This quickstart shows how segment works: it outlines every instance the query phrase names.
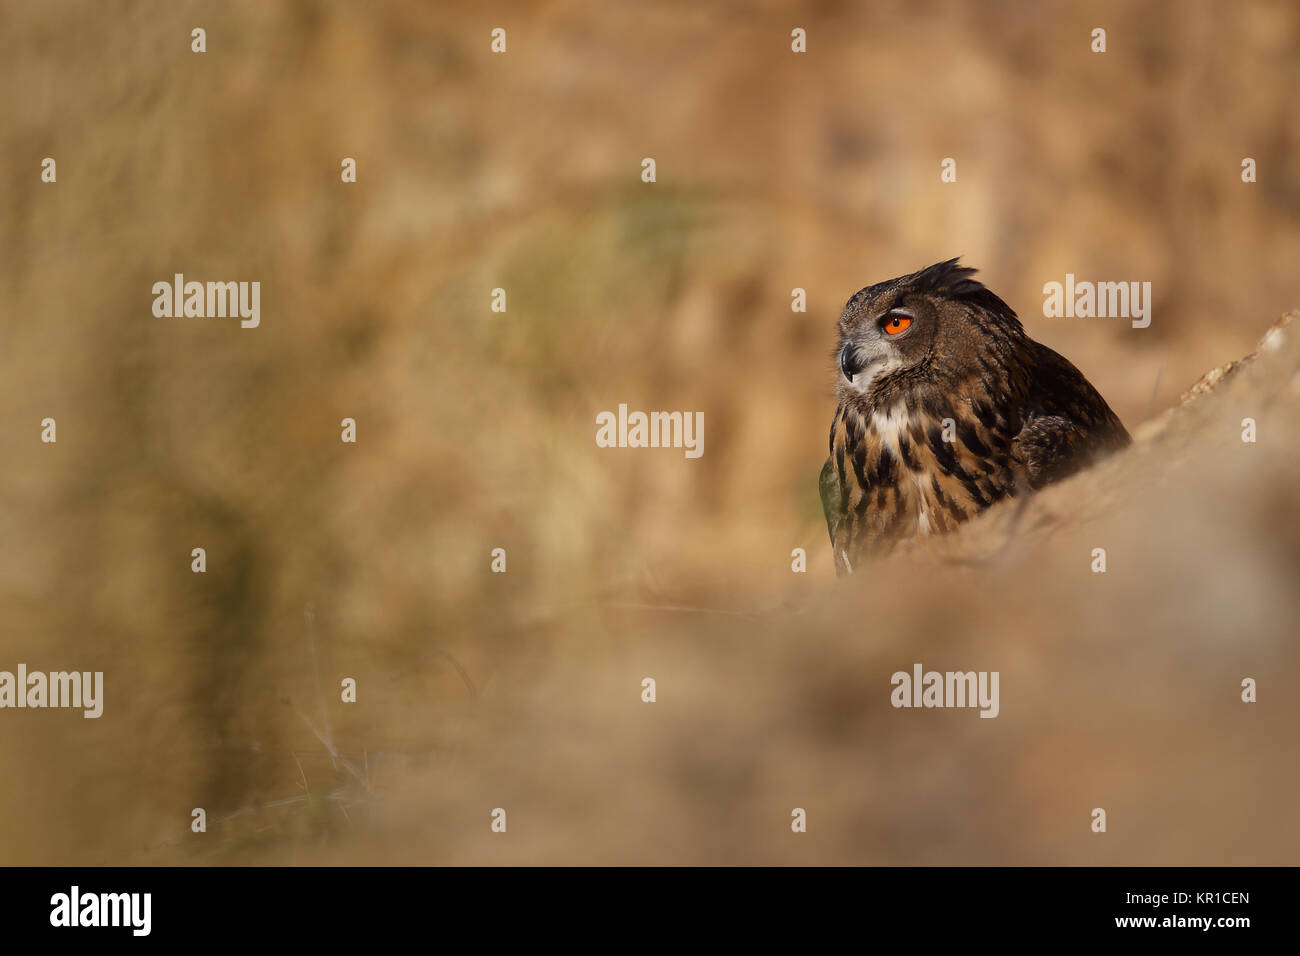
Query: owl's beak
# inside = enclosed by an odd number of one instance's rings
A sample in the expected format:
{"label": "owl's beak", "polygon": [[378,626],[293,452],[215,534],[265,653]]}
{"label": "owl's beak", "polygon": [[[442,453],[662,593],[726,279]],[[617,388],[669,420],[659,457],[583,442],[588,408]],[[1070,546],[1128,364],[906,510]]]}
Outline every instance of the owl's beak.
{"label": "owl's beak", "polygon": [[858,349],[850,342],[842,347],[839,358],[841,371],[849,382],[853,382],[855,376],[865,368],[867,363],[862,359]]}

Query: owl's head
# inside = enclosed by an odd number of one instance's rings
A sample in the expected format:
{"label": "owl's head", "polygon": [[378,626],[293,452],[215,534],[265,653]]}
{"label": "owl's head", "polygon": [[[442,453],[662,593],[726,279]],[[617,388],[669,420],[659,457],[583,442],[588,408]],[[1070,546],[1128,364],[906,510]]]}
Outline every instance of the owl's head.
{"label": "owl's head", "polygon": [[939,386],[965,370],[978,369],[980,357],[1000,352],[1025,334],[1012,308],[972,277],[976,269],[959,266],[956,257],[915,273],[864,288],[849,299],[840,318],[836,360],[840,373],[837,391],[843,396],[858,396],[872,404],[899,399],[915,388]]}

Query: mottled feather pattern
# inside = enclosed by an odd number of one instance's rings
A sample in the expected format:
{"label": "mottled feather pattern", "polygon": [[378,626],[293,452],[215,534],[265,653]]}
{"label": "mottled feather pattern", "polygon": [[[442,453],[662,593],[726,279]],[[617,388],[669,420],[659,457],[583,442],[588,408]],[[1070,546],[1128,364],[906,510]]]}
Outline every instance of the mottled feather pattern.
{"label": "mottled feather pattern", "polygon": [[888,554],[901,541],[921,535],[946,533],[1002,499],[1023,494],[1071,474],[1103,453],[1123,447],[1130,440],[1122,424],[1080,372],[1061,356],[1029,338],[1012,310],[953,259],[909,276],[863,289],[848,302],[840,321],[838,403],[829,434],[830,454],[818,482],[838,571],[845,574],[863,561]]}

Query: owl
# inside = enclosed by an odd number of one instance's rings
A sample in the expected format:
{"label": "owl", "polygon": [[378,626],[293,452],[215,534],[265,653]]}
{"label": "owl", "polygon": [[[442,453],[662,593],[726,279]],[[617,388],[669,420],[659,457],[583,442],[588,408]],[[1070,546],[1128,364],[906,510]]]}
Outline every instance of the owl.
{"label": "owl", "polygon": [[1063,356],[1029,338],[1012,308],[973,277],[975,270],[950,259],[910,275],[866,287],[851,297],[840,316],[836,352],[838,405],[830,427],[829,456],[820,475],[820,491],[838,574],[847,574],[864,561],[883,556],[904,540],[947,532],[1004,498],[1021,495],[1067,476],[1131,442],[1124,426],[1088,380]]}

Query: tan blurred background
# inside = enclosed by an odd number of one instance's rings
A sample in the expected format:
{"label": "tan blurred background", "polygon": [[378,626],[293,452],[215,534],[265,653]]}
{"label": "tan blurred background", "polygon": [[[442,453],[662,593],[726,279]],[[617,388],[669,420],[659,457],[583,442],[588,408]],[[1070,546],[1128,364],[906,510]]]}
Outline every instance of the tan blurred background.
{"label": "tan blurred background", "polygon": [[[1079,365],[1132,430],[1170,405],[1206,370],[1247,353],[1277,315],[1300,304],[1300,186],[1296,177],[1299,8],[1289,2],[1121,4],[777,3],[52,3],[0,5],[0,301],[4,304],[0,358],[0,668],[104,670],[105,716],[0,711],[0,863],[1296,863],[1300,857],[1295,637],[1300,546],[1294,353],[1284,348],[1209,404],[1106,468],[1041,497],[1030,533],[995,562],[968,568],[918,555],[836,584],[815,488],[833,407],[831,350],[839,308],[856,289],[959,254],[1020,313],[1029,332]],[[1002,716],[889,708],[889,674],[924,666],[1001,671]],[[1042,318],[1042,287],[1065,276],[1153,282],[1153,324]],[[594,415],[618,407],[704,411],[704,455],[596,448]],[[151,285],[172,277],[262,282],[260,329],[227,320],[153,318]],[[331,737],[362,778],[334,765],[294,707],[321,725],[303,608],[310,601]],[[1239,703],[1241,677],[1260,680],[1260,703]],[[1109,574],[1087,572],[1095,546],[1109,548]],[[1259,419],[1258,445],[1239,442],[1244,415]],[[790,834],[791,808],[809,810],[809,833]],[[1088,832],[1095,806],[1111,814],[1106,836]],[[57,418],[57,445],[38,442],[43,417]],[[209,832],[189,832],[191,808],[207,808]],[[491,28],[507,29],[508,54],[489,52]],[[207,548],[208,574],[190,573],[192,547]],[[493,807],[508,810],[508,833],[488,832]],[[359,422],[356,446],[338,440],[345,415]],[[340,183],[342,157],[357,158],[358,183]],[[808,574],[791,574],[792,548],[808,549]],[[508,573],[488,572],[494,547],[508,550]],[[58,160],[58,183],[39,181],[44,156]],[[339,703],[339,680],[351,676],[360,700]],[[808,53],[790,52],[792,28],[808,30]],[[492,288],[507,289],[508,313],[489,311]],[[190,52],[191,28],[207,29],[207,53]],[[807,289],[808,312],[791,313],[791,288]],[[1089,52],[1095,26],[1107,29],[1108,53]],[[958,182],[940,183],[942,158],[956,158]],[[659,702],[640,702],[645,676],[657,678]],[[1240,182],[1245,156],[1258,161],[1258,184]],[[657,183],[639,181],[645,156],[657,160]],[[1000,534],[998,514],[972,533]]]}

